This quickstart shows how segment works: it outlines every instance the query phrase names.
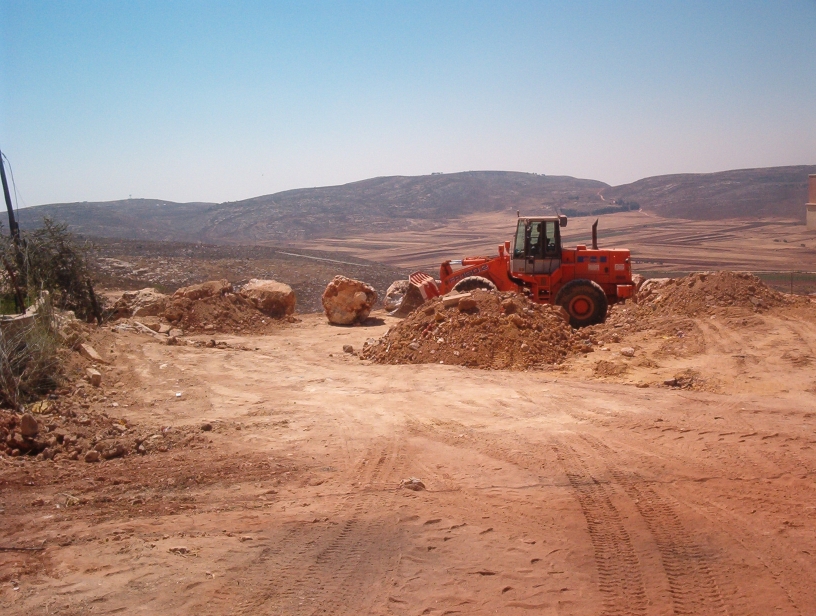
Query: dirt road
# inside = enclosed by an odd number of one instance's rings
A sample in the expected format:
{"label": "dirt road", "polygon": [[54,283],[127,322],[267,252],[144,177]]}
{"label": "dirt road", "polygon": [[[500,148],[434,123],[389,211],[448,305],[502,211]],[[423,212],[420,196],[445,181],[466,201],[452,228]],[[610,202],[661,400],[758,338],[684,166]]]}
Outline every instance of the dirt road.
{"label": "dirt road", "polygon": [[[169,431],[197,428],[185,447],[141,457],[133,456],[101,463],[2,461],[2,546],[45,546],[39,552],[0,552],[0,607],[4,614],[456,614],[816,614],[816,418],[813,365],[816,327],[765,320],[757,339],[722,336],[723,323],[705,323],[703,335],[719,335],[694,362],[716,372],[719,393],[648,387],[583,377],[588,358],[564,372],[492,372],[438,365],[372,366],[340,350],[381,334],[389,326],[333,328],[315,314],[270,336],[227,340],[253,350],[164,346],[134,334],[106,334],[104,342],[122,381],[104,402],[109,413],[155,427],[157,440]],[[406,478],[418,477],[428,489],[415,492],[398,486]],[[786,352],[799,363],[787,365],[780,357]],[[207,421],[213,431],[196,430]]]}

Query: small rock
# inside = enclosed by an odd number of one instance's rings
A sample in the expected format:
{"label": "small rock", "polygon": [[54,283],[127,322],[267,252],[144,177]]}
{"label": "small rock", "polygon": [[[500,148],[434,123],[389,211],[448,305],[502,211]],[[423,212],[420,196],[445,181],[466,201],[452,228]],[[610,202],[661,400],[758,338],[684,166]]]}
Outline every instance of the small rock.
{"label": "small rock", "polygon": [[240,539],[241,542],[249,541],[253,540],[253,537],[245,535],[246,536],[241,536]]}
{"label": "small rock", "polygon": [[343,352],[346,353],[351,354],[355,351],[354,350],[352,345],[345,344],[347,345],[343,345]]}
{"label": "small rock", "polygon": [[464,312],[472,310],[477,307],[477,301],[469,295],[460,299],[458,303],[458,309]]}
{"label": "small rock", "polygon": [[635,353],[635,349],[631,347],[624,347],[620,349],[620,354],[626,357],[634,357]]}
{"label": "small rock", "polygon": [[422,481],[418,478],[413,477],[411,478],[402,480],[399,487],[402,488],[414,491],[421,491],[426,490],[426,487]]}
{"label": "small rock", "polygon": [[205,432],[212,431],[214,426],[210,423],[205,423],[203,424],[202,424],[200,429]]}
{"label": "small rock", "polygon": [[23,437],[32,438],[38,435],[39,429],[36,419],[30,413],[25,413],[21,419],[20,432]]}
{"label": "small rock", "polygon": [[173,337],[178,337],[183,336],[183,332],[181,329],[177,328],[170,328],[168,332],[168,336]]}
{"label": "small rock", "polygon": [[105,449],[101,454],[103,458],[107,460],[124,456],[126,452],[124,446],[118,443],[112,447]]}
{"label": "small rock", "polygon": [[84,458],[85,462],[90,463],[94,463],[100,461],[100,453],[95,450],[90,450],[85,454]]}
{"label": "small rock", "polygon": [[108,362],[102,358],[99,354],[94,348],[87,344],[80,344],[78,348],[81,355],[86,358],[93,362],[107,364]]}
{"label": "small rock", "polygon": [[98,388],[101,384],[102,376],[101,372],[94,368],[86,368],[86,374],[91,385]]}
{"label": "small rock", "polygon": [[172,547],[168,549],[169,552],[177,554],[185,554],[189,553],[189,549],[187,547],[183,546],[175,546],[177,547]]}

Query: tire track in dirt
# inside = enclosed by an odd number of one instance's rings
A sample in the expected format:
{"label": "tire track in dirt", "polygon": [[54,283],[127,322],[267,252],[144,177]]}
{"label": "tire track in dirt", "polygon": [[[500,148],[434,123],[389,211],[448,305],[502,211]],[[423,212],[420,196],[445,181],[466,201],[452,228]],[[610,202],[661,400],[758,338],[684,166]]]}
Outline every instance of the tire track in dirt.
{"label": "tire track in dirt", "polygon": [[728,614],[713,567],[706,562],[712,559],[683,525],[679,516],[670,503],[634,474],[624,473],[608,462],[614,451],[594,437],[582,433],[581,438],[607,462],[609,473],[632,500],[655,540],[669,584],[675,614],[693,616],[703,614]]}
{"label": "tire track in dirt", "polygon": [[[706,499],[695,498],[683,502],[691,509],[702,515],[724,535],[751,555],[764,570],[780,594],[779,600],[784,601],[797,615],[802,613],[795,598],[797,584],[792,582],[791,571],[799,566],[798,577],[813,579],[812,568],[799,561],[799,550],[791,550],[789,544],[778,539],[770,540],[767,536],[751,532],[744,518],[723,505]],[[757,487],[752,480],[742,484],[741,493],[744,498],[752,497],[754,504],[761,504],[768,513],[777,516],[781,520],[791,517],[790,508],[796,509],[797,518],[803,514],[801,503],[788,502],[786,498],[773,498],[763,487]],[[727,571],[721,568],[716,574],[722,585],[734,591],[728,603],[729,607],[750,604],[743,582]],[[727,457],[732,460],[737,459],[744,467],[752,470],[755,478],[762,479],[768,475],[767,464],[760,465],[752,456],[731,454]],[[697,458],[684,459],[683,465],[688,468],[696,468],[705,475],[716,476],[722,469],[710,462]],[[606,458],[617,455],[609,446],[593,437],[583,435],[587,444]],[[792,471],[783,464],[783,459],[762,451],[762,462],[773,462],[783,474]],[[648,484],[650,480],[635,474],[629,474],[627,484],[635,486]],[[753,427],[737,414],[731,424],[750,432]],[[718,407],[735,411],[739,403],[729,403]],[[737,474],[727,480],[743,480],[744,476]],[[618,470],[613,468],[613,477],[622,475]],[[746,606],[744,613],[751,612]],[[652,457],[641,457],[646,461]],[[653,495],[656,491],[650,487]]]}
{"label": "tire track in dirt", "polygon": [[302,522],[293,524],[280,536],[273,539],[273,544],[263,548],[250,564],[232,569],[227,575],[235,581],[255,586],[250,593],[244,591],[240,606],[236,606],[233,583],[225,582],[208,598],[204,612],[215,614],[283,614],[287,615],[330,614],[338,610],[347,612],[356,600],[362,600],[362,589],[366,580],[354,574],[364,557],[380,561],[398,550],[383,549],[383,542],[395,541],[394,533],[384,537],[385,519],[365,520],[365,513],[374,501],[392,497],[381,486],[388,480],[396,493],[394,475],[404,463],[396,438],[391,438],[387,444],[371,448],[343,477],[359,480],[359,486],[343,496],[329,512],[329,519],[344,519],[339,525],[323,522],[310,524]]}
{"label": "tire track in dirt", "polygon": [[559,443],[552,447],[564,470],[585,518],[593,549],[599,578],[599,588],[603,596],[604,606],[601,616],[633,615],[646,614],[647,598],[640,564],[628,533],[615,506],[612,502],[606,487],[594,477],[573,449],[567,444]]}
{"label": "tire track in dirt", "polygon": [[[606,486],[593,477],[583,462],[569,445],[558,443],[550,447],[564,471],[586,521],[598,573],[598,584],[603,600],[602,616],[617,616],[646,614],[648,603],[641,567],[629,535],[618,511],[611,500]],[[455,446],[469,446],[495,459],[506,461],[531,472],[540,470],[543,460],[531,453],[542,447],[525,441],[518,442],[518,449],[510,449],[491,436],[480,432],[475,438],[466,439],[447,434],[437,426],[431,426],[414,422],[411,429],[416,433],[431,436]]]}

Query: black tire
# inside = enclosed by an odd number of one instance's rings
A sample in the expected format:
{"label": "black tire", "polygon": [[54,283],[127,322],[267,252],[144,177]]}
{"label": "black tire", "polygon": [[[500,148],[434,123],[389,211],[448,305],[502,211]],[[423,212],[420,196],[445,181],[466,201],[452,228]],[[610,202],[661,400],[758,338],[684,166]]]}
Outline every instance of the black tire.
{"label": "black tire", "polygon": [[453,292],[462,293],[480,289],[490,291],[496,291],[498,290],[495,284],[488,279],[480,276],[470,276],[456,283],[452,290]]}
{"label": "black tire", "polygon": [[576,328],[602,323],[606,318],[608,303],[606,296],[602,288],[594,281],[579,279],[568,282],[560,289],[555,298],[555,304],[564,308],[568,313],[571,325]]}

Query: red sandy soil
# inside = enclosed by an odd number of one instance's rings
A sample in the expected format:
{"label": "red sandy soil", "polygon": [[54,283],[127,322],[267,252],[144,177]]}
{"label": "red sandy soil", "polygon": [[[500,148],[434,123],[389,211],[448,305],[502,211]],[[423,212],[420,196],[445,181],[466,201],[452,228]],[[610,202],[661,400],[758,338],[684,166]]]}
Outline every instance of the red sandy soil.
{"label": "red sandy soil", "polygon": [[[147,335],[101,329],[90,340],[106,361],[102,387],[79,407],[84,413],[125,420],[141,433],[196,435],[193,440],[92,464],[59,456],[53,461],[0,456],[0,610],[5,614],[454,614],[810,614],[816,604],[816,303],[762,309],[737,305],[683,318],[683,332],[616,327],[592,333],[592,351],[569,357],[553,370],[507,371],[444,365],[378,365],[342,351],[343,344],[359,350],[368,338],[379,338],[398,321],[383,315],[370,327],[331,327],[317,314],[265,335],[217,337],[227,348],[164,345]],[[663,383],[692,371],[701,385],[688,388]],[[401,480],[419,477],[426,490],[400,489]],[[65,395],[64,405],[83,403]]]}

